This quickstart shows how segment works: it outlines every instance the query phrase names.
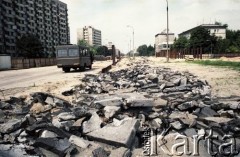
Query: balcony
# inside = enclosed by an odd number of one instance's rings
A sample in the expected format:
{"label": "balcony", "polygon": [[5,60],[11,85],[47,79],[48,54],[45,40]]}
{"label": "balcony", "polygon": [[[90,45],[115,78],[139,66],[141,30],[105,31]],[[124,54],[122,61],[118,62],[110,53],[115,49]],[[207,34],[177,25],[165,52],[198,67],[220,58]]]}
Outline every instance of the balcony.
{"label": "balcony", "polygon": [[25,27],[25,24],[24,24],[17,22],[16,24],[18,25],[16,26]]}

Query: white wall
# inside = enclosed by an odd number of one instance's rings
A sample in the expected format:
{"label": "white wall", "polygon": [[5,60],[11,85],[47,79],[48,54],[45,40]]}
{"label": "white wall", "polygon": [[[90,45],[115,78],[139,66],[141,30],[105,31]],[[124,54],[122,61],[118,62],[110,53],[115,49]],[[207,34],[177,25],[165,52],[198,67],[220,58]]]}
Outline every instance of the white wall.
{"label": "white wall", "polygon": [[0,56],[0,70],[11,69],[11,57],[9,56]]}

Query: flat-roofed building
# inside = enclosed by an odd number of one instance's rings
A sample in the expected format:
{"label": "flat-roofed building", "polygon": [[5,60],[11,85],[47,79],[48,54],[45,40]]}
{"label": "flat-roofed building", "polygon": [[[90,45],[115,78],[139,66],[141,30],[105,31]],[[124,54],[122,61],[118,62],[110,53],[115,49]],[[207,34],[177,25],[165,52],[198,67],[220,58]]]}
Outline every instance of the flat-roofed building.
{"label": "flat-roofed building", "polygon": [[179,38],[181,36],[187,37],[185,38],[190,39],[191,35],[191,32],[197,28],[202,27],[208,30],[209,30],[210,34],[220,38],[222,39],[226,39],[226,32],[227,26],[214,24],[203,24],[198,26],[185,31],[179,34]]}
{"label": "flat-roofed building", "polygon": [[101,46],[102,44],[102,40],[101,31],[92,27],[93,26],[86,26],[77,30],[77,41],[81,40],[85,40],[89,45],[94,46]]}
{"label": "flat-roofed building", "polygon": [[168,33],[169,38],[168,47],[167,46],[167,33],[163,32],[161,33],[159,33],[155,35],[155,50],[156,56],[164,56],[164,55],[168,49],[169,50],[171,49],[169,48],[173,45],[174,41],[175,38],[174,33]]}

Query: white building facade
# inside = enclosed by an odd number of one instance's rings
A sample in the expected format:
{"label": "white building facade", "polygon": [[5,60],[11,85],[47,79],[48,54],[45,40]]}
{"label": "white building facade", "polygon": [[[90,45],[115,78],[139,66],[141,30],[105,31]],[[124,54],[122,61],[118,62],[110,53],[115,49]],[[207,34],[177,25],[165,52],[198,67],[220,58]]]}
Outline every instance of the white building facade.
{"label": "white building facade", "polygon": [[175,38],[174,33],[170,33],[168,34],[169,38],[168,47],[167,46],[167,33],[162,33],[164,32],[157,34],[155,36],[155,52],[156,54],[161,53],[167,51],[167,49],[170,50],[170,47],[173,45],[174,41]]}
{"label": "white building facade", "polygon": [[224,39],[226,39],[226,32],[227,26],[218,25],[214,24],[203,24],[198,26],[183,32],[179,34],[179,37],[187,37],[185,38],[190,39],[191,36],[191,32],[195,29],[201,27],[205,28],[205,29],[209,30],[210,34],[210,35],[214,35],[219,38]]}
{"label": "white building facade", "polygon": [[81,40],[85,40],[89,45],[94,46],[101,46],[102,44],[102,42],[101,31],[96,29],[91,26],[86,26],[80,29],[78,29],[77,34],[77,41]]}

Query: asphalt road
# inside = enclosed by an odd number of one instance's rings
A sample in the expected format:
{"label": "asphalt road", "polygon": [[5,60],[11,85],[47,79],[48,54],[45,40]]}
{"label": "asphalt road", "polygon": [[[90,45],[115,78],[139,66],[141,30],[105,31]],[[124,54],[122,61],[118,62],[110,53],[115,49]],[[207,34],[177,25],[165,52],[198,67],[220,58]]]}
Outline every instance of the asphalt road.
{"label": "asphalt road", "polygon": [[98,62],[94,62],[92,70],[87,70],[83,72],[75,71],[73,71],[69,73],[65,73],[61,70],[63,69],[58,68],[55,66],[44,67],[27,69],[18,70],[0,71],[0,90],[2,90],[19,87],[27,87],[37,85],[41,85],[45,83],[52,82],[61,81],[63,80],[70,81],[74,78],[79,78],[84,76],[84,74],[89,74],[87,73],[95,74],[101,71],[101,69],[111,64],[111,61],[100,61]]}

